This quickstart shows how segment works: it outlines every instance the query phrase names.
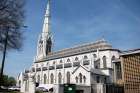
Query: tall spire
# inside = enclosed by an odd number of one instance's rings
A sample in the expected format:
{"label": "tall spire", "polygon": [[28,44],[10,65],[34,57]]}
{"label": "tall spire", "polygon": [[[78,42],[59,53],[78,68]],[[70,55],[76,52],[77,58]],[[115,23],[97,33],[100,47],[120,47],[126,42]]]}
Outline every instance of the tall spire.
{"label": "tall spire", "polygon": [[43,33],[49,33],[49,29],[50,19],[50,0],[48,0],[47,6],[46,9],[45,17],[43,27]]}
{"label": "tall spire", "polygon": [[50,0],[48,0],[45,14],[44,22],[42,32],[40,36],[39,37],[37,49],[37,54],[35,60],[42,60],[43,58],[47,58],[46,57],[51,51],[52,45],[52,41],[50,29]]}

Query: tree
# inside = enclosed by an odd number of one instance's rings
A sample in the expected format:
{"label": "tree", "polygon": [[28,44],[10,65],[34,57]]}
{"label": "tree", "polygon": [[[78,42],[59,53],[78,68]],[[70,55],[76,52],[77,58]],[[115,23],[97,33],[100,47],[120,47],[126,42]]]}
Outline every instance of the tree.
{"label": "tree", "polygon": [[23,27],[23,22],[25,17],[24,16],[24,10],[25,0],[0,0],[0,51],[3,52],[2,63],[0,77],[4,76],[3,75],[4,64],[7,50],[14,49],[20,49],[22,45],[22,32],[21,28]]}
{"label": "tree", "polygon": [[3,86],[7,87],[11,86],[15,86],[16,85],[16,81],[14,77],[11,77],[7,75],[3,75],[3,77],[1,81],[0,82]]}
{"label": "tree", "polygon": [[9,77],[8,80],[8,86],[15,86],[16,85],[16,81],[14,77]]}

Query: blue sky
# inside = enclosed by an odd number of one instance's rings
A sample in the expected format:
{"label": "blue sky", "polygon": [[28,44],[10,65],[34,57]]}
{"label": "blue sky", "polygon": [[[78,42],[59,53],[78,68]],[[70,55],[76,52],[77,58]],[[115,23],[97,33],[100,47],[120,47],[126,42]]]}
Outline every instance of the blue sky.
{"label": "blue sky", "polygon": [[[52,0],[51,5],[51,30],[53,37],[53,49],[54,51],[74,46],[74,45],[81,44],[89,42],[93,42],[104,37],[104,39],[108,41],[115,48],[117,48],[123,50],[129,49],[140,48],[140,14],[140,0]],[[23,44],[24,44],[21,50],[22,51],[11,51],[8,53],[4,70],[6,74],[16,77],[17,74],[22,71],[26,68],[28,69],[31,65],[36,54],[37,39],[42,30],[42,27],[47,0],[27,0],[26,7],[25,5],[26,12],[26,16],[25,25],[29,26],[27,27],[29,28],[24,29],[24,39],[25,37]]]}

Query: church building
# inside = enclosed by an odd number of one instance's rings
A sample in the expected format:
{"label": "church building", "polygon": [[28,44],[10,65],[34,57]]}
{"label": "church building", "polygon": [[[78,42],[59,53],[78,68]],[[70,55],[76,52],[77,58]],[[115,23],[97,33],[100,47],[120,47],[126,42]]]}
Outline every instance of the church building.
{"label": "church building", "polygon": [[[83,87],[101,84],[112,83],[114,82],[114,78],[113,69],[114,67],[113,62],[115,59],[119,59],[120,54],[120,50],[113,48],[111,44],[109,44],[106,40],[102,39],[97,41],[81,45],[69,48],[56,51],[52,51],[52,37],[50,29],[50,17],[50,1],[52,0],[48,0],[45,16],[42,32],[39,36],[37,47],[37,53],[34,59],[34,61],[32,65],[28,71],[27,70],[21,73],[18,78],[18,81],[21,87],[25,84],[24,88],[27,90],[31,87],[27,84],[29,83],[28,76],[31,72],[35,74],[34,78],[36,83],[40,84],[38,85],[45,84],[57,85],[66,84],[74,84],[77,86],[82,86],[84,91],[89,91]],[[26,72],[27,76],[25,78],[25,74]],[[89,92],[82,92],[84,93],[88,93]]]}
{"label": "church building", "polygon": [[106,41],[104,39],[96,41],[96,42],[85,44],[66,49],[61,50],[54,52],[55,51],[51,51],[52,47],[52,40],[50,28],[50,0],[48,0],[48,2],[45,16],[42,33],[40,34],[37,47],[37,54],[34,60],[34,62],[31,68],[32,68],[33,71],[36,72],[36,82],[46,84],[54,84],[73,83],[86,85],[90,85],[92,83],[100,83],[113,82],[112,71],[113,66],[112,62],[115,58],[119,58],[119,50],[117,49],[112,48],[112,46]]}

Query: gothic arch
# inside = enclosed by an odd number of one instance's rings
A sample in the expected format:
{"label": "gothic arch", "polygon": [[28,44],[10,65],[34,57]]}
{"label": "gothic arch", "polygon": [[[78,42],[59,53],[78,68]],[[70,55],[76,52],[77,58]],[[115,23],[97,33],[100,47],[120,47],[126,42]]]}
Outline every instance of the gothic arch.
{"label": "gothic arch", "polygon": [[111,67],[113,67],[113,61],[117,58],[113,55],[111,59]]}
{"label": "gothic arch", "polygon": [[68,57],[67,62],[70,62],[70,59]]}
{"label": "gothic arch", "polygon": [[86,76],[83,76],[84,83],[86,83]]}
{"label": "gothic arch", "polygon": [[55,65],[55,63],[57,62],[53,61],[53,65]]}
{"label": "gothic arch", "polygon": [[75,57],[75,61],[78,61],[79,60],[78,57]]}
{"label": "gothic arch", "polygon": [[51,37],[49,37],[48,41],[47,39],[46,50],[46,55],[51,52],[51,48],[52,44]]}
{"label": "gothic arch", "polygon": [[101,68],[100,67],[100,60],[96,60],[95,62],[94,60],[94,67],[97,69]]}
{"label": "gothic arch", "polygon": [[54,82],[54,77],[53,73],[51,73],[50,78],[50,83],[53,84]]}
{"label": "gothic arch", "polygon": [[79,82],[82,83],[82,75],[83,74],[79,73]]}
{"label": "gothic arch", "polygon": [[36,64],[36,68],[38,68],[38,64]]}
{"label": "gothic arch", "polygon": [[40,75],[38,75],[37,78],[37,82],[40,83]]}
{"label": "gothic arch", "polygon": [[39,43],[39,49],[38,53],[41,54],[43,51],[43,43],[42,38],[41,36]]}
{"label": "gothic arch", "polygon": [[76,75],[75,80],[77,84],[78,82],[78,77]]}
{"label": "gothic arch", "polygon": [[107,60],[106,56],[104,56],[102,57],[103,63],[103,68],[106,68],[107,67],[107,63],[106,58]]}
{"label": "gothic arch", "polygon": [[45,73],[44,76],[44,84],[46,84],[47,77]]}
{"label": "gothic arch", "polygon": [[97,55],[95,54],[92,55],[94,56],[92,57],[97,58]]}
{"label": "gothic arch", "polygon": [[63,63],[62,59],[61,61],[60,59],[60,63]]}
{"label": "gothic arch", "polygon": [[88,58],[86,54],[84,57],[84,60],[87,60]]}
{"label": "gothic arch", "polygon": [[116,57],[113,55],[111,59],[111,61],[114,61]]}
{"label": "gothic arch", "polygon": [[60,72],[58,75],[58,83],[61,84],[62,82],[62,74]]}
{"label": "gothic arch", "polygon": [[67,76],[66,74],[67,78],[67,83],[70,83],[70,72],[67,72]]}

